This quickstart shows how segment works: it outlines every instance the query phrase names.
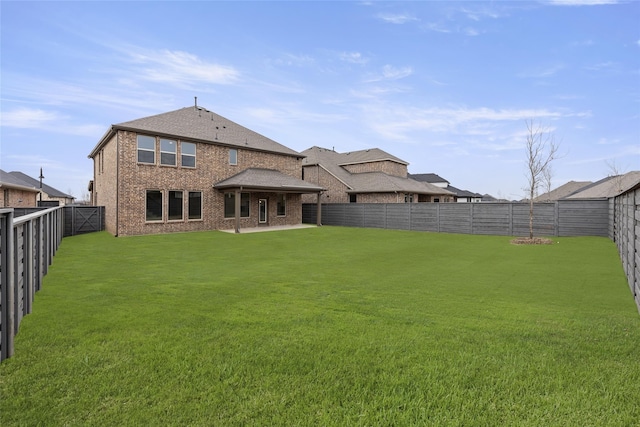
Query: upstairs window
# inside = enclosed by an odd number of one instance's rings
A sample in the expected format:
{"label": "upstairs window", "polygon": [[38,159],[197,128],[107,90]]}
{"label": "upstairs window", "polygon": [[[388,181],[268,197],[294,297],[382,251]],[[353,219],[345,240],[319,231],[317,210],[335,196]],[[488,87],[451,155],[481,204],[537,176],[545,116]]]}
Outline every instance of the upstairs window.
{"label": "upstairs window", "polygon": [[229,152],[229,164],[232,165],[237,165],[237,150],[235,149],[230,149]]}
{"label": "upstairs window", "polygon": [[196,164],[196,143],[182,142],[181,145],[181,167],[195,168]]}
{"label": "upstairs window", "polygon": [[172,140],[164,139],[160,139],[160,143],[161,165],[176,166],[176,149],[177,145],[176,141]]}
{"label": "upstairs window", "polygon": [[137,135],[137,159],[138,163],[155,164],[155,151],[156,141],[154,137],[143,135]]}

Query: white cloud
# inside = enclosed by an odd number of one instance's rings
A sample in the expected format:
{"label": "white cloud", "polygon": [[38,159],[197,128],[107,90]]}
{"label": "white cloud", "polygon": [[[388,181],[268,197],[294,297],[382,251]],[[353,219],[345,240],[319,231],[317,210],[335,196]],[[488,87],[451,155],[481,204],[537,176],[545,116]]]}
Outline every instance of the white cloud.
{"label": "white cloud", "polygon": [[191,53],[180,51],[161,50],[143,53],[139,52],[131,52],[130,57],[135,63],[142,65],[139,76],[144,79],[159,82],[170,83],[178,85],[197,83],[230,84],[236,82],[240,73],[233,67],[208,62]]}
{"label": "white cloud", "polygon": [[368,62],[368,58],[364,57],[361,53],[357,52],[342,52],[340,55],[340,59],[346,62],[357,64],[365,64]]}
{"label": "white cloud", "polygon": [[407,67],[397,68],[387,64],[382,69],[379,73],[372,75],[365,79],[365,83],[377,82],[385,80],[385,81],[402,79],[409,76],[414,73],[412,67]]}
{"label": "white cloud", "polygon": [[95,137],[100,135],[105,130],[104,126],[88,124],[75,124],[66,116],[54,111],[21,107],[13,110],[5,111],[2,114],[1,126],[9,128],[33,129],[46,130],[46,131],[66,134]]}
{"label": "white cloud", "polygon": [[3,111],[1,118],[1,123],[2,127],[27,128],[45,128],[50,126],[61,120],[62,118],[59,113],[45,110],[21,107],[11,111]]}
{"label": "white cloud", "polygon": [[378,14],[378,18],[386,22],[394,24],[404,24],[408,22],[414,21],[418,21],[417,18],[409,14]]}

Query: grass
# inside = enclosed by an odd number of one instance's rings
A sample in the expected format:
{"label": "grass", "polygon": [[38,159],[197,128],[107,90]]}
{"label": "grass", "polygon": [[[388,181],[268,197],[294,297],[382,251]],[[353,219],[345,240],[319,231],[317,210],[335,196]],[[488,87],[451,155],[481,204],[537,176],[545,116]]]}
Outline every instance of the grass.
{"label": "grass", "polygon": [[114,238],[104,232],[65,238],[36,299],[33,313],[24,318],[15,345],[16,355],[0,364],[0,425],[195,425],[301,425],[422,425],[487,426],[492,425],[633,426],[640,418],[640,321],[613,243],[605,238],[560,238],[551,246],[514,246],[508,237],[456,235],[332,227],[237,235],[215,232]]}

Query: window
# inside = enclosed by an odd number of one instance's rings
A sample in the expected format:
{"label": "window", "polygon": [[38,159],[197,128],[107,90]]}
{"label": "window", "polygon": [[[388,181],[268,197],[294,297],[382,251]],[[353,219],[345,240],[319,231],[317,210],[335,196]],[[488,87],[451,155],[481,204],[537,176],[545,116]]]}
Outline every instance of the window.
{"label": "window", "polygon": [[163,205],[163,201],[162,192],[157,190],[147,190],[146,195],[146,221],[162,221],[163,215],[162,209]]}
{"label": "window", "polygon": [[137,159],[138,163],[142,163],[155,164],[155,144],[156,142],[154,137],[143,135],[137,135],[137,143],[138,157]]}
{"label": "window", "polygon": [[196,164],[196,143],[182,142],[181,145],[181,163],[182,167],[195,168]]}
{"label": "window", "polygon": [[[225,218],[235,218],[235,193],[225,193],[224,214]],[[241,193],[240,210],[240,217],[245,217],[245,218],[250,216],[250,193]]]}
{"label": "window", "polygon": [[169,191],[168,204],[168,220],[170,221],[183,220],[183,191]]}
{"label": "window", "polygon": [[413,203],[413,194],[405,194],[405,203]]}
{"label": "window", "polygon": [[351,194],[349,195],[350,203],[356,203],[357,201],[357,195],[355,194]]}
{"label": "window", "polygon": [[189,192],[188,197],[189,195],[188,202],[188,220],[195,220],[202,219],[202,192]]}
{"label": "window", "polygon": [[285,216],[286,214],[286,195],[284,194],[280,194],[279,196],[278,194],[277,205],[277,216]]}
{"label": "window", "polygon": [[161,162],[160,160],[161,165],[176,166],[176,148],[177,144],[176,141],[165,139],[160,139],[160,146]]}
{"label": "window", "polygon": [[230,149],[229,152],[229,164],[232,165],[237,165],[237,150],[235,149]]}

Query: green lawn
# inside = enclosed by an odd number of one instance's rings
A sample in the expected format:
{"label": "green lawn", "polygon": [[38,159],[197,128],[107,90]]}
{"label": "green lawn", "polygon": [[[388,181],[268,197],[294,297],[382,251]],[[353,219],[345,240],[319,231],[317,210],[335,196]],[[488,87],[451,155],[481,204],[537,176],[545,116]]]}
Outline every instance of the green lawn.
{"label": "green lawn", "polygon": [[451,426],[631,426],[640,420],[640,318],[625,279],[614,243],[604,238],[559,238],[554,245],[513,246],[509,237],[477,236],[331,227],[238,235],[216,232],[114,238],[105,232],[65,238],[35,302],[33,313],[24,318],[15,345],[15,356],[0,364],[0,422],[1,426],[29,425],[322,426],[446,425]]}

